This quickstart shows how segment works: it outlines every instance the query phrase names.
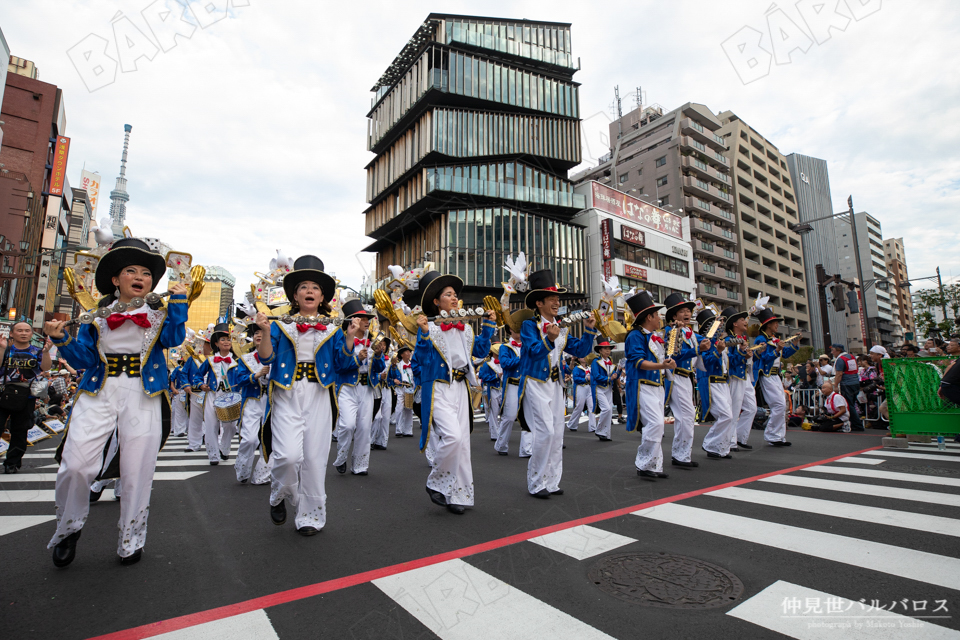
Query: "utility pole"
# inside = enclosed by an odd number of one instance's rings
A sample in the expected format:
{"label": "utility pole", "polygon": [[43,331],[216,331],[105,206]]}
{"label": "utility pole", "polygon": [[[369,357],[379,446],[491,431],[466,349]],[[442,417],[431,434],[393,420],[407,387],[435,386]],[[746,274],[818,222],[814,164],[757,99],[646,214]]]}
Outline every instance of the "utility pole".
{"label": "utility pole", "polygon": [[947,309],[946,300],[943,287],[941,276],[940,267],[938,266],[936,270],[938,284],[943,314],[945,323],[948,319],[947,314]]}
{"label": "utility pole", "polygon": [[852,200],[852,194],[848,198],[848,210],[852,232],[852,239],[855,249],[855,261],[857,276],[859,284],[860,295],[862,299],[862,305],[863,321],[865,329],[864,344],[867,351],[873,346],[869,319],[868,304],[866,298],[866,294],[862,272],[860,246],[858,240],[857,227]]}
{"label": "utility pole", "polygon": [[828,312],[826,307],[827,303],[826,298],[826,286],[827,276],[824,268],[821,263],[815,266],[820,312],[820,316],[822,327],[824,349],[826,353],[829,353],[829,348],[832,343]]}

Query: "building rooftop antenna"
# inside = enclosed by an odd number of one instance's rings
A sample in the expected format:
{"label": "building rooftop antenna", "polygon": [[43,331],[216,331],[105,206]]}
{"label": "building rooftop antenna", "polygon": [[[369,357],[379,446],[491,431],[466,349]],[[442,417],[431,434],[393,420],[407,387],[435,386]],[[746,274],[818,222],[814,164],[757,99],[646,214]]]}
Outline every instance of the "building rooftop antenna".
{"label": "building rooftop antenna", "polygon": [[123,231],[125,227],[126,203],[129,201],[130,197],[126,190],[127,181],[125,175],[130,135],[133,126],[125,123],[124,128],[125,134],[121,162],[120,173],[117,179],[115,188],[110,194],[111,203],[110,207],[111,229],[115,239],[123,237]]}

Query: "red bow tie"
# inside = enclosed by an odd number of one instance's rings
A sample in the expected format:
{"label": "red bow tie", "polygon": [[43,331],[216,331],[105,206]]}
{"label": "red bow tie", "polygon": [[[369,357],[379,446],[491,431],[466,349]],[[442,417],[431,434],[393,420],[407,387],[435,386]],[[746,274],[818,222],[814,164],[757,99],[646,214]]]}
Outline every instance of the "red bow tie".
{"label": "red bow tie", "polygon": [[229,364],[233,362],[230,356],[220,357],[222,356],[215,356],[214,359],[214,363],[216,363],[225,362]]}
{"label": "red bow tie", "polygon": [[611,366],[612,364],[613,363],[609,360],[605,360],[604,363],[607,366]]}
{"label": "red bow tie", "polygon": [[404,364],[403,367],[405,369],[407,369],[411,368],[412,365],[408,364]]}
{"label": "red bow tie", "polygon": [[452,329],[457,329],[455,330],[463,331],[465,327],[464,323],[461,320],[461,322],[446,324],[441,324],[441,331],[448,331]]}
{"label": "red bow tie", "polygon": [[356,338],[354,343],[356,347],[358,345],[369,346],[370,342],[371,341],[367,340]]}
{"label": "red bow tie", "polygon": [[688,328],[689,329],[685,329],[685,337],[686,339],[690,339],[691,338],[693,334],[692,330]]}
{"label": "red bow tie", "polygon": [[144,328],[150,328],[151,326],[146,313],[130,314],[125,314],[113,313],[106,319],[108,327],[112,330],[114,330],[121,326],[125,321],[129,320],[138,326]]}
{"label": "red bow tie", "polygon": [[521,343],[514,340],[511,340],[510,345],[516,347],[521,347],[522,345]]}
{"label": "red bow tie", "polygon": [[546,332],[547,328],[551,326],[552,325],[557,324],[559,323],[556,323],[544,322],[542,330],[545,332]]}
{"label": "red bow tie", "polygon": [[495,364],[499,365],[499,358],[494,358],[493,361]]}
{"label": "red bow tie", "polygon": [[260,363],[260,360],[258,352],[254,352],[255,359],[258,364]]}
{"label": "red bow tie", "polygon": [[309,329],[315,329],[318,331],[326,331],[327,326],[320,323],[314,324],[296,324],[298,332],[302,333],[306,333]]}
{"label": "red bow tie", "polygon": [[662,344],[664,343],[664,340],[658,335],[652,335],[651,338],[652,341]]}

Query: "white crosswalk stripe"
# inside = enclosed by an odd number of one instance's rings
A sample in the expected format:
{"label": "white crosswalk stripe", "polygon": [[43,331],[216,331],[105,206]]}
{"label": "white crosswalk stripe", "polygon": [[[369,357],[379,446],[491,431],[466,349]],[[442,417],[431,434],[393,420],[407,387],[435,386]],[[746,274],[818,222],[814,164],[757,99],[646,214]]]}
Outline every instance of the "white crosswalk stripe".
{"label": "white crosswalk stripe", "polygon": [[175,631],[153,636],[153,640],[235,640],[239,638],[254,640],[280,640],[269,618],[264,610],[260,609],[235,616],[222,619]]}
{"label": "white crosswalk stripe", "polygon": [[586,525],[582,525],[530,539],[531,542],[564,554],[579,560],[583,560],[635,542],[635,539]]}
{"label": "white crosswalk stripe", "polygon": [[933,484],[954,487],[960,487],[960,479],[936,476],[868,469],[841,467],[830,465],[819,465],[805,468],[804,471],[828,474],[855,476],[867,478],[899,481],[923,484]]}
{"label": "white crosswalk stripe", "polygon": [[869,456],[881,455],[887,458],[905,458],[934,461],[943,462],[960,462],[960,457],[954,453],[937,454],[929,453],[921,453],[905,451],[894,451],[885,450],[881,451],[876,451],[868,452],[862,455]]}
{"label": "white crosswalk stripe", "polygon": [[839,481],[785,474],[762,479],[759,482],[779,484],[870,496],[953,506],[960,506],[960,495],[954,494],[869,484]]}

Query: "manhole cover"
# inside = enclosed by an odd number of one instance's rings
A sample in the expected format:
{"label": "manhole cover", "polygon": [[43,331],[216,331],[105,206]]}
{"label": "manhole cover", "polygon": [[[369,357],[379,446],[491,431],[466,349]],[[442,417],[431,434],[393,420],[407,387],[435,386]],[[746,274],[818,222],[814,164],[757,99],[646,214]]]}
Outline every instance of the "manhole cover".
{"label": "manhole cover", "polygon": [[721,567],[690,557],[657,553],[614,555],[604,558],[591,568],[588,574],[590,580],[603,592],[630,603],[654,607],[696,609],[719,607],[733,603],[743,593],[743,585],[738,578]]}

